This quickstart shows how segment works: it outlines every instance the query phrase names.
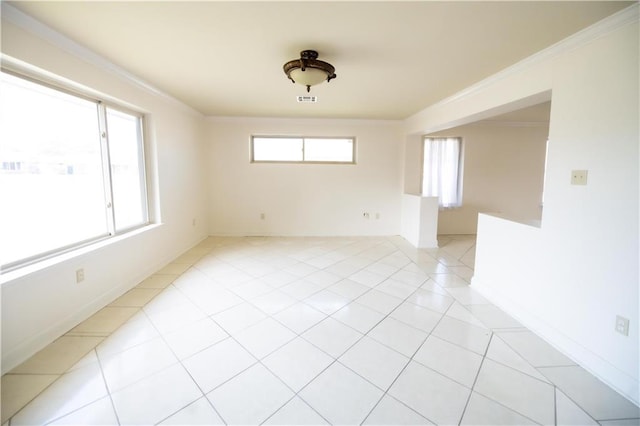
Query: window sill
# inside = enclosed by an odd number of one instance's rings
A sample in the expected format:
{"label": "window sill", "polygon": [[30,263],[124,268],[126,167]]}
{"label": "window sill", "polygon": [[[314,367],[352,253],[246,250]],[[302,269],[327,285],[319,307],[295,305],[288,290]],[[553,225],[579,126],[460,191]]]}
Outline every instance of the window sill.
{"label": "window sill", "polygon": [[160,228],[163,224],[150,224],[121,235],[110,237],[82,247],[30,264],[5,272],[0,275],[0,286],[17,279],[19,279],[35,273],[41,272],[45,270],[59,265],[90,253],[120,242]]}

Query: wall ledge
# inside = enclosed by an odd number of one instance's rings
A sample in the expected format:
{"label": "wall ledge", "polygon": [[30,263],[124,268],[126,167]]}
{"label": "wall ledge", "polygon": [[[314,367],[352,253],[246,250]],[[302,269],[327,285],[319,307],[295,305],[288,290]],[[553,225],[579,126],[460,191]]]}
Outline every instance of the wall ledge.
{"label": "wall ledge", "polygon": [[0,286],[9,285],[14,281],[28,277],[30,275],[38,273],[45,273],[51,268],[58,267],[68,262],[72,262],[81,257],[102,249],[122,242],[148,232],[154,232],[164,225],[160,223],[152,223],[119,235],[106,237],[79,247],[72,249],[15,269],[0,274]]}

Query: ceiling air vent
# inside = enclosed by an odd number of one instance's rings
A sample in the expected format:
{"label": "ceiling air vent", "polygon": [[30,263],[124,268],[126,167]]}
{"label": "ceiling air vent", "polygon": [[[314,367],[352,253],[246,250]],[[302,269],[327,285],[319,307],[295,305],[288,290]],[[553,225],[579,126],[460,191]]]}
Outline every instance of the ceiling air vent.
{"label": "ceiling air vent", "polygon": [[305,96],[297,96],[297,102],[302,103],[315,103],[318,101],[318,97],[317,96],[313,96],[307,95]]}

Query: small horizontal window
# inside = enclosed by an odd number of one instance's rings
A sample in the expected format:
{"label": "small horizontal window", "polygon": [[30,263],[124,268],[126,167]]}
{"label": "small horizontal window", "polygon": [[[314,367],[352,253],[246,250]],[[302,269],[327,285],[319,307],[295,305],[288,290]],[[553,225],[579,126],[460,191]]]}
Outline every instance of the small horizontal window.
{"label": "small horizontal window", "polygon": [[313,163],[340,163],[355,164],[355,139],[351,137],[342,138],[316,137],[265,137],[253,136],[251,146],[251,162],[290,162]]}

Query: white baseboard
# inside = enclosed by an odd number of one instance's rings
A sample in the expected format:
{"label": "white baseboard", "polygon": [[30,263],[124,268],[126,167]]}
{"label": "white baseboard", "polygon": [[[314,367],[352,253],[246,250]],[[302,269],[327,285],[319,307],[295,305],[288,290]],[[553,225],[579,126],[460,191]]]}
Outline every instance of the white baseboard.
{"label": "white baseboard", "polygon": [[126,281],[125,283],[112,289],[86,304],[68,316],[56,322],[49,327],[32,336],[11,349],[3,348],[1,367],[1,374],[4,374],[19,365],[85,320],[112,302],[117,298],[134,287],[140,282],[165,266],[181,254],[187,251],[192,247],[198,244],[206,238],[205,237],[176,255],[172,255],[159,261],[150,267],[146,268],[139,274]]}
{"label": "white baseboard", "polygon": [[438,248],[438,243],[437,239],[432,239],[434,240],[425,241],[421,241],[418,247],[417,248],[423,249],[427,249]]}
{"label": "white baseboard", "polygon": [[524,308],[516,302],[493,290],[491,286],[474,276],[471,282],[471,287],[492,303],[513,317],[526,327],[562,353],[636,405],[640,405],[640,397],[639,393],[640,383],[634,378],[618,369],[606,360],[586,348]]}
{"label": "white baseboard", "polygon": [[114,289],[85,305],[70,315],[53,324],[48,328],[43,330],[9,350],[3,351],[2,362],[2,375],[19,365],[63,335],[83,321],[107,305],[135,285],[131,285],[128,283]]}

